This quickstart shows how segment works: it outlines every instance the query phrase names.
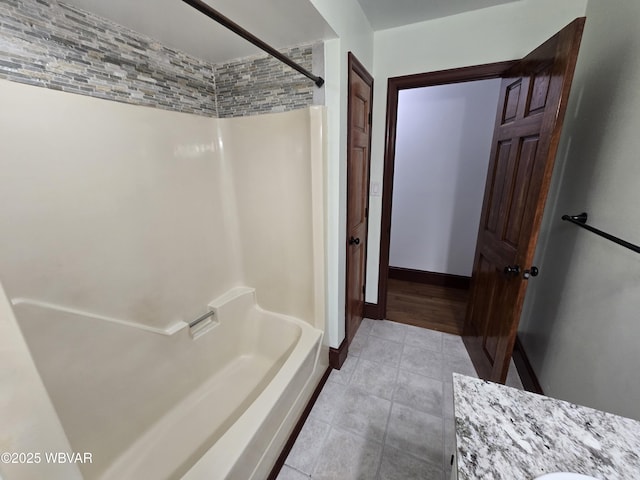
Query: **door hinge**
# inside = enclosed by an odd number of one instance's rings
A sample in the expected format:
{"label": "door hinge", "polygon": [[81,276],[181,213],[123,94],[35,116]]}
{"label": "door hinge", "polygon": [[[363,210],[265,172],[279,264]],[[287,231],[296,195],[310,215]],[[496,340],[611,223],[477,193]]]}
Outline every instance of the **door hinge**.
{"label": "door hinge", "polygon": [[372,121],[372,112],[370,111],[368,115],[368,124],[371,125]]}
{"label": "door hinge", "polygon": [[365,207],[364,215],[366,219],[367,217],[368,219],[368,207]]}
{"label": "door hinge", "polygon": [[364,296],[365,294],[365,287],[363,284],[362,288],[362,292]]}

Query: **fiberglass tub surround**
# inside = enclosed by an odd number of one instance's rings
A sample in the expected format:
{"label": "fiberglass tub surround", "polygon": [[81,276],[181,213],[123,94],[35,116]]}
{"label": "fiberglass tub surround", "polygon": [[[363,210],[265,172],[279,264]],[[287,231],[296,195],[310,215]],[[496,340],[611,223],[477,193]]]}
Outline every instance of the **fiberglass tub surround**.
{"label": "fiberglass tub surround", "polygon": [[[220,120],[115,103],[6,82],[0,82],[0,127],[4,133],[0,157],[3,174],[0,187],[0,277],[39,373],[73,451],[93,453],[93,463],[78,466],[85,479],[140,478],[140,473],[153,471],[156,478],[261,478],[277,455],[295,418],[324,366],[318,363],[324,322],[324,271],[322,167],[322,129],[324,113],[319,107],[280,114]],[[213,309],[215,315],[191,329],[188,323]]]}

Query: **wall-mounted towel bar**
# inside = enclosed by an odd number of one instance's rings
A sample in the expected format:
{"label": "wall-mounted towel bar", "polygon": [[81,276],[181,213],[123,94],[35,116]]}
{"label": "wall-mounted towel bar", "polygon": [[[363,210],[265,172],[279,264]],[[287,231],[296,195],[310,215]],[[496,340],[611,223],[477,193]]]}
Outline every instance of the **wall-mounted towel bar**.
{"label": "wall-mounted towel bar", "polygon": [[563,215],[562,220],[570,222],[596,234],[613,242],[629,249],[637,253],[640,253],[640,247],[636,245],[621,239],[603,231],[586,224],[588,217],[588,213],[584,212],[582,214],[570,216],[571,215]]}
{"label": "wall-mounted towel bar", "polygon": [[183,2],[189,5],[220,24],[269,54],[297,71],[313,81],[317,87],[321,87],[324,83],[324,79],[313,74],[263,41],[204,2],[200,0],[183,0]]}

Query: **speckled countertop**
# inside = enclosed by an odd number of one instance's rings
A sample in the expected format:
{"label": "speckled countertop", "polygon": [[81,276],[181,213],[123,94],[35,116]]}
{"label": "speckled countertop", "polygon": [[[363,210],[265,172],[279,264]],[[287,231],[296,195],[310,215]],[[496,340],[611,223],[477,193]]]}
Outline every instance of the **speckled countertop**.
{"label": "speckled countertop", "polygon": [[640,480],[640,422],[589,408],[460,375],[454,374],[454,401],[456,428],[458,480],[530,480],[545,474],[562,471],[589,475],[602,480]]}

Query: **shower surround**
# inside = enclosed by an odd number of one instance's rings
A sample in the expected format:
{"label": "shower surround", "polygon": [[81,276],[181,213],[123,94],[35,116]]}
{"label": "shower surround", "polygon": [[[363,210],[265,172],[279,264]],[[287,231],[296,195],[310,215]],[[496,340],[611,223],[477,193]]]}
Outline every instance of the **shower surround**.
{"label": "shower surround", "polygon": [[[135,478],[155,464],[154,478],[265,478],[327,365],[327,347],[322,345],[325,303],[324,206],[324,108],[314,107],[284,113],[229,119],[216,119],[118,103],[0,80],[0,127],[4,137],[0,149],[0,279],[12,307],[0,296],[2,384],[21,393],[2,397],[2,423],[13,427],[0,438],[0,451],[63,450],[92,453],[92,463],[69,465],[2,465],[3,480],[39,477],[100,479]],[[213,309],[213,317],[190,329],[188,323]],[[191,439],[189,425],[202,427]],[[39,404],[26,410],[24,401]]]}

